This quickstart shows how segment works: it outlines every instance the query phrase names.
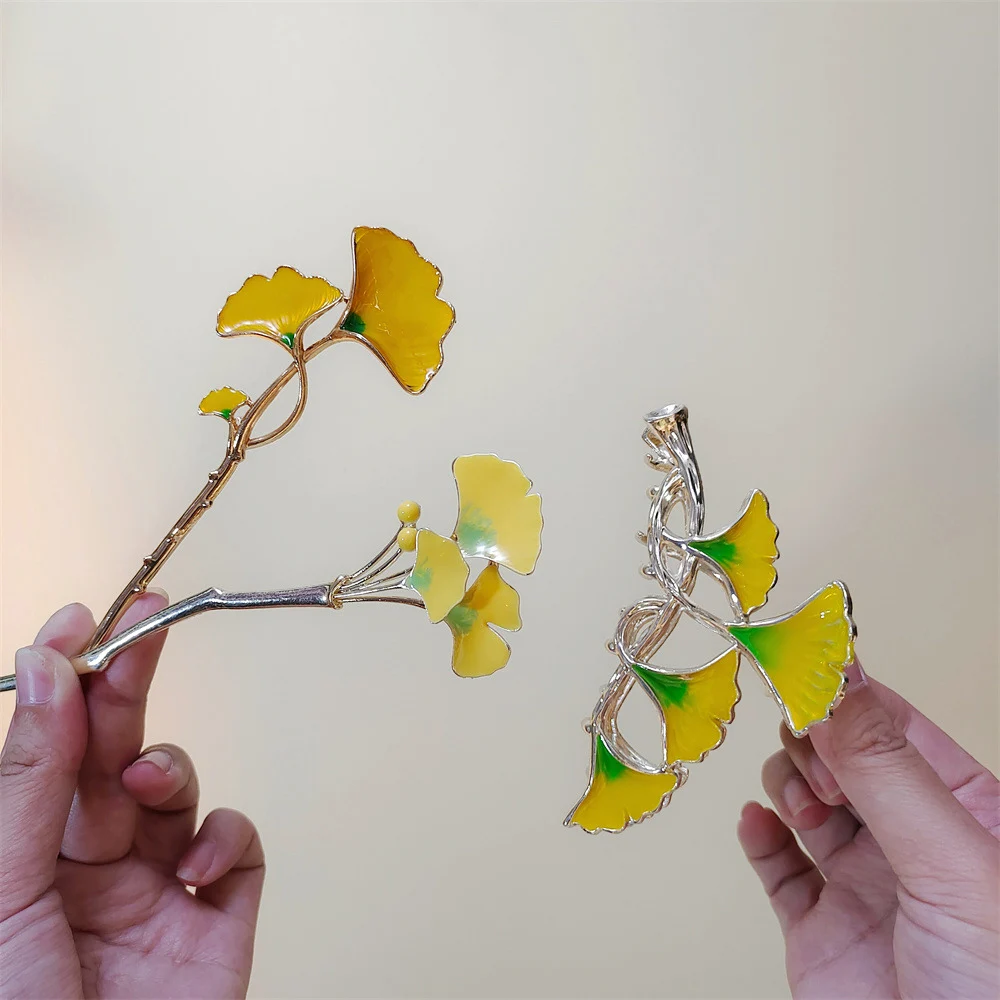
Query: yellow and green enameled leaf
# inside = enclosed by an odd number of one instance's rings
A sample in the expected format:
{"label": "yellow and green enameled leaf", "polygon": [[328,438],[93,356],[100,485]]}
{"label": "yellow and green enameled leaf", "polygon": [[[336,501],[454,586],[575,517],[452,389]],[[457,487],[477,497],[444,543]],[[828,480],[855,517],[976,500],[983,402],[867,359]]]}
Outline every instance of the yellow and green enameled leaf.
{"label": "yellow and green enameled leaf", "polygon": [[348,309],[340,325],[342,333],[370,346],[404,389],[415,394],[423,390],[443,362],[442,342],[454,323],[454,309],[437,296],[442,279],[436,267],[420,256],[412,242],[402,239],[386,229],[359,227],[354,230],[355,282]]}
{"label": "yellow and green enameled leaf", "polygon": [[853,640],[855,632],[849,596],[843,584],[835,581],[820,591],[797,610],[783,617],[766,622],[727,626],[728,630],[754,659],[770,683],[782,708],[787,723],[796,735],[801,735],[812,725],[827,718],[841,696],[845,683],[844,670],[854,659]]}
{"label": "yellow and green enameled leaf", "polygon": [[490,564],[482,572],[459,603],[450,610],[445,619],[453,634],[454,640],[452,665],[455,673],[464,677],[476,677],[489,675],[505,666],[510,656],[509,645],[488,626],[493,625],[514,632],[521,627],[518,593],[500,577],[498,565]]}
{"label": "yellow and green enameled leaf", "polygon": [[587,792],[566,821],[567,825],[576,824],[591,833],[606,831],[618,832],[656,812],[667,802],[678,781],[676,774],[672,771],[650,774],[637,771],[620,762],[613,754],[601,735],[595,731],[592,736],[593,743],[591,780]]}
{"label": "yellow and green enameled leaf", "polygon": [[453,469],[459,493],[459,516],[454,535],[462,551],[468,557],[480,557],[505,565],[521,575],[533,572],[540,550],[540,538],[542,527],[541,496],[528,493],[532,484],[516,463],[502,460],[494,455],[473,455],[456,458]]}
{"label": "yellow and green enameled leaf", "polygon": [[698,762],[723,742],[726,726],[733,721],[735,706],[740,696],[736,678],[739,662],[739,650],[734,647],[700,670],[687,675],[673,675],[655,672],[633,664],[632,669],[656,700],[663,714],[666,734],[666,761],[668,765],[680,762]]}
{"label": "yellow and green enameled leaf", "polygon": [[244,392],[228,387],[222,387],[207,394],[200,402],[199,409],[202,414],[211,415],[217,415],[228,421],[233,411],[244,403],[249,401],[249,397]]}
{"label": "yellow and green enameled leaf", "polygon": [[740,517],[731,527],[716,535],[691,539],[687,544],[713,561],[719,566],[731,582],[744,614],[748,614],[765,604],[769,590],[774,586],[777,576],[772,564],[779,555],[776,545],[777,529],[769,516],[767,499],[761,491],[754,491],[749,498]]}
{"label": "yellow and green enameled leaf", "polygon": [[406,585],[418,592],[422,597],[431,622],[441,622],[464,597],[469,570],[460,550],[452,539],[443,537],[428,529],[421,529],[417,532],[414,568],[406,579]]}
{"label": "yellow and green enameled leaf", "polygon": [[255,275],[247,279],[239,290],[228,298],[218,317],[217,330],[220,335],[256,334],[278,340],[291,350],[296,335],[314,319],[329,309],[343,297],[341,291],[320,277],[306,277],[291,267],[280,266],[270,278],[260,275]]}

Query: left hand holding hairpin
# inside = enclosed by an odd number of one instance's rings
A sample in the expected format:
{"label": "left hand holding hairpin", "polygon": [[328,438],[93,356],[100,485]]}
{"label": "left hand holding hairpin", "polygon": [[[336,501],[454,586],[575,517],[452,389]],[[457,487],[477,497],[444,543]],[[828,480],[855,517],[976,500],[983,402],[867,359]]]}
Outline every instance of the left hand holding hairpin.
{"label": "left hand holding hairpin", "polygon": [[[401,603],[425,609],[432,622],[446,622],[453,635],[452,667],[459,676],[485,676],[505,666],[511,650],[493,627],[515,631],[521,624],[517,592],[501,577],[501,568],[530,574],[540,553],[541,500],[517,465],[489,454],[454,461],[460,511],[450,538],[417,526],[421,510],[412,500],[398,507],[399,525],[388,544],[358,570],[326,584],[292,591],[228,594],[212,588],[169,607],[152,591],[131,602],[110,641],[85,649],[95,625],[89,611],[75,604],[56,614],[40,632],[35,647],[19,651],[17,665],[18,706],[9,730],[0,770],[0,996],[192,995],[226,997],[245,995],[249,979],[257,912],[263,883],[263,855],[257,832],[246,817],[227,809],[210,813],[196,837],[197,781],[189,758],[178,748],[161,744],[141,754],[146,695],[168,625],[207,610],[299,606],[334,608],[367,601]],[[485,559],[488,563],[470,587],[468,559]],[[85,693],[73,671],[90,674]]]}
{"label": "left hand holding hairpin", "polygon": [[[264,857],[258,834],[248,817],[227,808],[208,813],[197,832],[198,782],[191,759],[178,747],[162,743],[142,751],[146,697],[165,636],[147,638],[116,658],[109,669],[81,685],[67,659],[85,646],[96,625],[88,609],[72,604],[53,615],[39,633],[35,645],[17,652],[18,699],[0,760],[0,997],[193,996],[227,998],[245,995],[249,981],[258,908],[264,882]],[[124,627],[163,607],[163,597],[151,592],[137,599],[121,620]]]}

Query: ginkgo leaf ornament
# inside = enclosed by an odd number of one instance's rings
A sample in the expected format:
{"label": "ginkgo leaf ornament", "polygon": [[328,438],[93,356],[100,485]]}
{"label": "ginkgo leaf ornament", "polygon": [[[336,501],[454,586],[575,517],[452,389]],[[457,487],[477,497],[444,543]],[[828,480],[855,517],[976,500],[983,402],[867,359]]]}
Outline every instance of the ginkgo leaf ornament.
{"label": "ginkgo leaf ornament", "polygon": [[[564,821],[590,832],[621,831],[657,812],[687,777],[687,765],[699,762],[722,744],[740,698],[737,670],[745,663],[755,670],[780,708],[783,721],[796,737],[829,718],[846,691],[846,668],[853,662],[855,629],[847,586],[835,580],[791,613],[763,621],[750,616],[764,604],[776,580],[777,531],[763,493],[754,490],[732,526],[715,534],[704,533],[704,490],[687,423],[687,409],[674,404],[647,415],[643,440],[652,450],[646,460],[665,477],[652,491],[648,527],[640,536],[649,560],[642,573],[661,587],[661,595],[643,598],[622,612],[611,648],[619,663],[586,725],[592,739],[590,778],[586,792]],[[657,665],[652,660],[683,618],[692,619],[713,634],[721,650],[711,661],[695,667]],[[618,720],[620,711],[635,690],[653,700],[661,723],[662,759],[651,759],[637,752],[622,733]],[[700,572],[721,586],[731,610],[727,618],[719,617],[694,602]]]}

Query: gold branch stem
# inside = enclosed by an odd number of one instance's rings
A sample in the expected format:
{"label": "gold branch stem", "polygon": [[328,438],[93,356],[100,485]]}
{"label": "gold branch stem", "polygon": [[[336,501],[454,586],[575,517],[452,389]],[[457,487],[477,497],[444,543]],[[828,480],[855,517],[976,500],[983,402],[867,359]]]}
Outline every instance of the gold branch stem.
{"label": "gold branch stem", "polygon": [[[339,340],[336,329],[306,350],[299,345],[295,360],[268,387],[243,415],[235,432],[231,423],[226,455],[217,469],[210,473],[206,484],[121,591],[100,622],[88,646],[90,651],[106,640],[117,622],[133,601],[145,591],[157,573],[191,528],[212,505],[246,454],[248,448],[275,440],[290,430],[302,415],[307,397],[305,367],[308,361]],[[288,419],[275,431],[256,440],[251,439],[253,427],[280,392],[298,372],[300,376],[300,393],[296,408]]]}
{"label": "gold branch stem", "polygon": [[227,453],[219,467],[210,474],[206,484],[150,555],[144,559],[142,565],[116,599],[100,622],[88,647],[92,649],[106,639],[123,613],[134,600],[145,591],[152,579],[186,534],[212,505],[224,486],[235,472],[241,458],[236,448],[228,448]]}
{"label": "gold branch stem", "polygon": [[[276,428],[270,432],[258,438],[247,438],[246,447],[252,448],[267,444],[277,440],[283,436],[295,426],[303,412],[308,398],[308,382],[305,364],[300,342],[296,348],[293,372],[298,375],[298,395],[295,407],[286,419]],[[278,397],[276,392],[273,398]]]}

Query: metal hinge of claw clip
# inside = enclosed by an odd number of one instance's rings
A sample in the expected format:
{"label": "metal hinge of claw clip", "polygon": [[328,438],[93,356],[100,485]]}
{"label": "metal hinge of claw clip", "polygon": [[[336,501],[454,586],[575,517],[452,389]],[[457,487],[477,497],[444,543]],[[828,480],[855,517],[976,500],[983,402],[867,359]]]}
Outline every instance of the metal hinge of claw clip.
{"label": "metal hinge of claw clip", "polygon": [[[736,523],[718,534],[704,535],[704,497],[701,477],[690,438],[685,407],[672,405],[647,415],[643,440],[653,449],[647,460],[665,479],[652,491],[648,530],[638,537],[648,550],[649,563],[642,572],[658,583],[664,594],[642,600],[623,612],[609,648],[620,660],[586,727],[591,737],[591,777],[586,793],[564,822],[591,832],[619,832],[659,811],[688,776],[686,764],[700,761],[722,742],[740,696],[736,675],[742,660],[751,664],[779,706],[785,724],[798,737],[829,717],[846,690],[845,668],[852,662],[855,633],[848,590],[841,582],[830,583],[792,613],[766,620],[751,620],[751,614],[763,606],[776,580],[777,528],[770,519],[767,500],[759,490],[750,494]],[[650,662],[684,614],[716,634],[724,651],[704,666],[669,668]],[[626,698],[637,687],[654,702],[661,720],[662,760],[648,761],[629,744],[618,727],[618,715]],[[700,571],[720,583],[731,610],[724,620],[697,606],[691,598]],[[675,534],[667,525],[671,512],[678,507],[683,513],[684,528]]]}
{"label": "metal hinge of claw clip", "polygon": [[[211,588],[175,604],[111,637],[114,627],[131,602],[144,591],[190,529],[214,501],[251,449],[276,441],[296,424],[308,400],[307,364],[332,345],[355,341],[370,348],[408,393],[421,394],[443,363],[442,342],[454,323],[454,309],[439,297],[441,273],[408,242],[385,229],[361,227],[354,230],[354,282],[349,297],[321,277],[306,277],[290,267],[279,267],[271,277],[253,275],[227,300],[218,316],[217,332],[224,337],[248,334],[268,338],[289,356],[287,368],[254,400],[241,390],[223,386],[203,398],[199,412],[220,417],[227,424],[228,438],[224,459],[183,514],[133,576],[103,618],[87,650],[72,661],[80,675],[104,669],[122,649],[189,616],[212,610],[282,607],[320,607],[338,609],[352,602],[388,602],[424,608],[432,622],[446,622],[453,633],[453,671],[464,677],[485,676],[505,666],[510,649],[491,626],[513,631],[521,626],[518,594],[501,576],[502,565],[520,575],[532,573],[540,550],[541,500],[517,465],[493,455],[462,456],[452,464],[460,501],[457,522],[450,538],[416,526],[421,508],[412,501],[402,503],[391,540],[360,569],[315,586],[283,591],[230,593]],[[257,421],[291,381],[296,379],[299,391],[293,411],[271,432],[253,436]],[[317,320],[339,304],[343,306],[328,332],[306,344],[306,334]],[[469,558],[486,559],[487,565],[469,587]],[[14,675],[0,678],[0,691],[16,688]],[[412,566],[394,568],[412,552]]]}

